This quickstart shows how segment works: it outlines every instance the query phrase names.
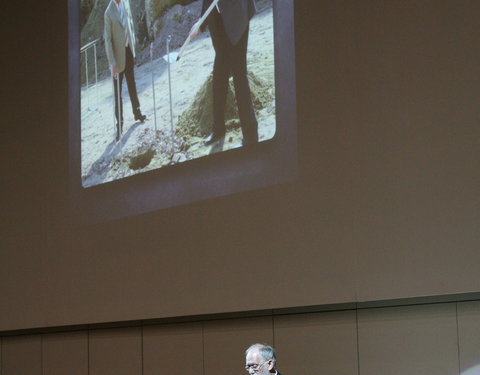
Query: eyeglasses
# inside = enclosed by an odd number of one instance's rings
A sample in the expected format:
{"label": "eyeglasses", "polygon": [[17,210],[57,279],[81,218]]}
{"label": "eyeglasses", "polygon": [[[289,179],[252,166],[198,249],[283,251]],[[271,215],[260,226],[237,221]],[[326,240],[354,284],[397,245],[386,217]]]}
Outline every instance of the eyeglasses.
{"label": "eyeglasses", "polygon": [[266,363],[268,362],[268,360],[260,364],[250,364],[245,366],[245,370],[249,372],[250,370],[254,370],[252,371],[257,372],[260,368],[262,366]]}

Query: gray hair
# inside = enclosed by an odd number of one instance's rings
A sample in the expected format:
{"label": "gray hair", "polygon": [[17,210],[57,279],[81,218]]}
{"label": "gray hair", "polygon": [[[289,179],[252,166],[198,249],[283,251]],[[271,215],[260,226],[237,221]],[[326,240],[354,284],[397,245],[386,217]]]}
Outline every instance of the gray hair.
{"label": "gray hair", "polygon": [[246,349],[245,354],[246,355],[251,351],[253,350],[257,350],[265,361],[272,360],[275,365],[276,359],[276,355],[275,350],[272,346],[265,344],[257,343],[252,345]]}

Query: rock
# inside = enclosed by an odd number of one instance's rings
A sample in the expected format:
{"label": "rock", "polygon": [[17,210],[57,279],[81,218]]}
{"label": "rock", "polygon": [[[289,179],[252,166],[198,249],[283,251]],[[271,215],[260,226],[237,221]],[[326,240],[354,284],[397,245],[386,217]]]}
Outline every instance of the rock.
{"label": "rock", "polygon": [[155,35],[155,31],[153,26],[156,20],[165,14],[167,10],[176,4],[181,5],[185,5],[189,4],[193,2],[193,0],[144,0],[145,2],[146,24],[150,39],[152,41]]}
{"label": "rock", "polygon": [[174,164],[186,161],[187,159],[185,155],[186,154],[181,153],[177,153],[173,155],[172,159],[172,163],[174,163]]}
{"label": "rock", "polygon": [[94,5],[94,0],[81,0],[80,3],[80,28],[81,30],[87,21],[92,9]]}
{"label": "rock", "polygon": [[93,40],[98,39],[103,39],[104,19],[104,13],[107,6],[110,0],[95,0],[93,7],[91,7],[85,23],[81,29],[81,45],[84,45]]}
{"label": "rock", "polygon": [[[180,48],[183,44],[188,36],[190,30],[193,25],[199,18],[201,10],[201,0],[198,0],[188,5],[184,6],[178,4],[174,5],[163,13],[163,14],[155,19],[151,20],[152,23],[148,27],[150,40],[153,40],[153,58],[156,59],[165,55],[167,50],[166,46],[169,34],[171,37],[169,48],[173,50]],[[150,61],[150,52],[149,48],[145,48],[137,57],[137,62],[140,64]]]}

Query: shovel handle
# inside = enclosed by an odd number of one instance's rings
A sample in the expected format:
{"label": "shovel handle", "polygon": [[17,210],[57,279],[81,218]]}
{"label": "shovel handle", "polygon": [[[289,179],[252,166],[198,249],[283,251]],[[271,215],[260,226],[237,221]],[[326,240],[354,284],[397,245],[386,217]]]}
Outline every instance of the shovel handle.
{"label": "shovel handle", "polygon": [[[213,9],[218,4],[219,0],[213,0],[209,7],[207,9],[197,23],[198,23],[198,27],[200,27],[209,15]],[[179,60],[184,51],[184,50],[191,40],[190,35],[189,35],[180,49],[177,57],[177,61]]]}

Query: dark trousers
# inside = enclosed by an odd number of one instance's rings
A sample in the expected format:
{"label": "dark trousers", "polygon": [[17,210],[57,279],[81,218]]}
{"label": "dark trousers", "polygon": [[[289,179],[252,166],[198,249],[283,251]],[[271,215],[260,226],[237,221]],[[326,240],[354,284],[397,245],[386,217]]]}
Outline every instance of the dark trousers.
{"label": "dark trousers", "polygon": [[213,72],[213,104],[214,118],[213,131],[219,134],[225,133],[225,108],[229,77],[233,75],[235,94],[240,120],[242,132],[245,143],[253,143],[258,141],[258,126],[252,103],[251,94],[247,74],[247,50],[249,29],[247,28],[238,43],[234,45],[231,44],[225,31],[221,17],[214,9],[209,20],[209,28],[213,45],[215,52],[215,56]]}
{"label": "dark trousers", "polygon": [[[122,89],[123,77],[125,76],[130,99],[132,106],[133,114],[137,116],[140,112],[140,106],[136,86],[134,74],[134,59],[130,47],[126,47],[126,61],[125,70],[118,74],[118,79],[114,79],[115,101],[115,114],[117,121],[117,130],[122,130],[118,128],[123,124],[123,112],[122,93]],[[118,87],[118,80],[120,85],[118,89]],[[120,113],[120,119],[118,118]]]}

